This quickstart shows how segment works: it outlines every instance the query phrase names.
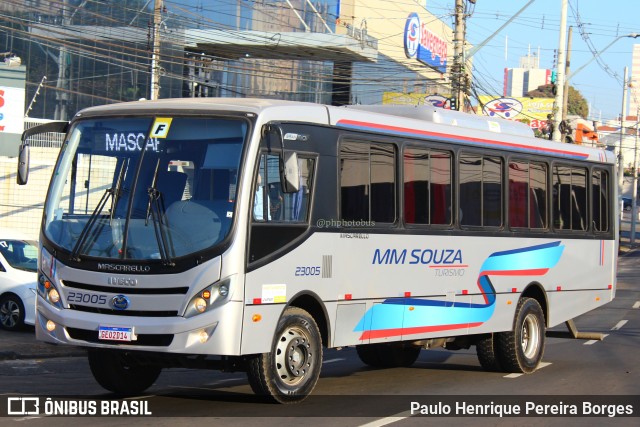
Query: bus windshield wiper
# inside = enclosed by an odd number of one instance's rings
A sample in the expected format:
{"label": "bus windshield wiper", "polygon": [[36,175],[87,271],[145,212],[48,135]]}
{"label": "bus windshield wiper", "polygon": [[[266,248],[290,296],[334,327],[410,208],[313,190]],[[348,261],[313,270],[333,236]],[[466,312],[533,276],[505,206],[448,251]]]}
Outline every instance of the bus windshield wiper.
{"label": "bus windshield wiper", "polygon": [[80,262],[79,254],[84,252],[87,246],[86,242],[90,232],[110,197],[113,197],[114,191],[114,187],[106,189],[96,207],[83,228],[71,253],[71,259]]}
{"label": "bus windshield wiper", "polygon": [[145,225],[147,225],[149,216],[151,217],[156,238],[158,245],[160,256],[165,265],[173,266],[176,264],[172,261],[172,257],[175,257],[175,252],[165,223],[163,218],[165,212],[163,196],[161,192],[154,187],[149,187],[148,190],[149,198],[148,211]]}
{"label": "bus windshield wiper", "polygon": [[122,191],[122,184],[124,177],[126,169],[125,168],[125,163],[126,163],[125,159],[122,159],[117,181],[114,188],[113,195],[111,202],[110,217],[110,221],[112,221],[116,207]]}
{"label": "bus windshield wiper", "polygon": [[148,219],[151,217],[153,224],[154,231],[158,245],[160,256],[165,265],[172,266],[176,266],[172,259],[175,255],[175,251],[164,220],[165,213],[164,198],[162,194],[156,187],[157,176],[158,174],[159,162],[158,160],[151,185],[148,189],[148,193],[149,197],[145,219],[145,226],[148,225]]}

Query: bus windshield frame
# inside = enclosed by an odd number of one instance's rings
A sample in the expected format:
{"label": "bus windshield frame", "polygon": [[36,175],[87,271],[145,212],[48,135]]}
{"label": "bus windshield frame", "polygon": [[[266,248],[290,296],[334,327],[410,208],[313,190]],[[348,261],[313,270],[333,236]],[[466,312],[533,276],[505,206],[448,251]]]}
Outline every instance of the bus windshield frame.
{"label": "bus windshield frame", "polygon": [[44,208],[43,237],[68,255],[71,262],[80,262],[87,259],[132,262],[159,260],[163,265],[174,266],[176,260],[189,258],[207,251],[211,252],[229,237],[235,216],[238,183],[251,125],[246,118],[239,116],[183,116],[159,117],[145,116],[90,117],[73,122],[57,161]]}

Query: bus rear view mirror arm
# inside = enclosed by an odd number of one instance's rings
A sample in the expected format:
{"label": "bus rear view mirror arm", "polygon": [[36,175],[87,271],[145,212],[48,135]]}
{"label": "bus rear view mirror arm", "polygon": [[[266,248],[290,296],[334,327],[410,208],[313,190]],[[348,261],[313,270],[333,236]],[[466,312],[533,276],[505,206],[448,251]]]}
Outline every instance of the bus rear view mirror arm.
{"label": "bus rear view mirror arm", "polygon": [[27,185],[29,173],[30,153],[28,141],[26,140],[31,136],[43,133],[67,133],[69,122],[65,121],[55,121],[53,122],[47,123],[32,127],[24,131],[21,138],[22,143],[19,147],[17,171],[17,176],[16,180],[18,185]]}

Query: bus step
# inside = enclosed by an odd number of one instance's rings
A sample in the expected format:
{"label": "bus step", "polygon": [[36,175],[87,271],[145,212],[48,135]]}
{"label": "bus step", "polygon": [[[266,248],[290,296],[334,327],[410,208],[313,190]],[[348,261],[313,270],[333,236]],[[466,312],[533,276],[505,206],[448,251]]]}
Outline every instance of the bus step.
{"label": "bus step", "polygon": [[572,318],[564,323],[568,327],[568,332],[558,331],[546,331],[546,337],[565,338],[581,339],[590,340],[604,340],[604,334],[595,332],[579,332]]}

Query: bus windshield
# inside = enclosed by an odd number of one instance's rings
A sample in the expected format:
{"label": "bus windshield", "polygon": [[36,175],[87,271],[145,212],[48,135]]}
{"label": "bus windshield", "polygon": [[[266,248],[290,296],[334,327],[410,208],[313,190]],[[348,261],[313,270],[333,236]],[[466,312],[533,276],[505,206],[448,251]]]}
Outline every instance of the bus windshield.
{"label": "bus windshield", "polygon": [[185,117],[163,118],[135,117],[90,119],[76,122],[68,134],[56,166],[45,205],[45,235],[53,243],[71,252],[72,257],[79,259],[83,256],[122,259],[160,259],[168,261],[213,247],[224,239],[229,231],[234,214],[237,179],[243,146],[249,125],[245,120]]}

